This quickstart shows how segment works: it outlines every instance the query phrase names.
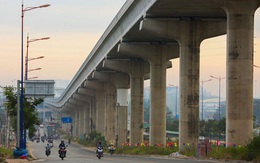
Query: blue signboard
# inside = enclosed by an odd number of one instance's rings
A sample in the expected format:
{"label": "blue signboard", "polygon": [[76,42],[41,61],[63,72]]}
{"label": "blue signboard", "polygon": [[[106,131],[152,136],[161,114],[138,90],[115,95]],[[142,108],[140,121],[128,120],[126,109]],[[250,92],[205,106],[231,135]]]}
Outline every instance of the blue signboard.
{"label": "blue signboard", "polygon": [[62,123],[72,123],[72,118],[70,117],[62,117]]}

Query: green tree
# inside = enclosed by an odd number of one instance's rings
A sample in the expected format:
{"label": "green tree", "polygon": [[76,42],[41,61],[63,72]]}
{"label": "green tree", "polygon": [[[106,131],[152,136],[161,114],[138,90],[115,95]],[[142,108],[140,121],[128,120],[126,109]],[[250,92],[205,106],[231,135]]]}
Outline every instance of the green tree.
{"label": "green tree", "polygon": [[211,119],[206,121],[204,120],[200,121],[200,136],[203,136],[209,138],[220,138],[222,139],[225,135],[226,123],[226,119],[225,117],[223,118],[219,121],[215,119],[213,120]]}
{"label": "green tree", "polygon": [[[33,126],[41,124],[40,123],[40,121],[38,118],[38,113],[35,107],[37,105],[43,102],[43,99],[40,99],[24,98],[24,129],[29,129],[29,137],[32,137],[36,131],[35,127]],[[14,87],[8,86],[10,87],[4,87],[4,95],[6,96],[6,100],[5,104],[7,112],[7,113],[11,118],[11,125],[12,127],[16,132],[17,128],[17,95],[15,92],[15,91]]]}

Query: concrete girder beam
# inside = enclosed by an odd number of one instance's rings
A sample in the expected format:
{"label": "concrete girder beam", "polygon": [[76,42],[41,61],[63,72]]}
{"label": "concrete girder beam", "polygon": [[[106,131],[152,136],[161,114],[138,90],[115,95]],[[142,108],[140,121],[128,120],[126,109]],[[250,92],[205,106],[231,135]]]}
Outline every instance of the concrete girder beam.
{"label": "concrete girder beam", "polygon": [[158,59],[158,55],[163,55],[166,59],[166,61],[169,61],[170,59],[177,58],[179,55],[179,44],[177,43],[159,44],[161,43],[150,44],[146,43],[140,44],[142,43],[125,43],[123,42],[118,45],[118,52],[124,54],[130,55],[144,59],[149,61],[150,62]]}
{"label": "concrete girder beam", "polygon": [[91,104],[91,96],[89,96],[84,94],[76,93],[78,94],[73,94],[73,99],[79,100],[79,101],[89,105]]}
{"label": "concrete girder beam", "polygon": [[212,0],[212,3],[214,3],[218,5],[223,8],[226,12],[227,14],[232,12],[236,12],[242,14],[240,13],[245,11],[247,12],[251,12],[251,14],[254,14],[254,11],[258,9],[260,6],[260,1],[258,0],[250,0],[250,4],[248,0],[243,0],[238,2],[237,0],[228,0],[230,1],[222,0]]}
{"label": "concrete girder beam", "polygon": [[88,87],[84,87],[82,88],[78,88],[77,93],[80,94],[88,96],[95,96],[95,89],[87,88]]}
{"label": "concrete girder beam", "polygon": [[193,28],[197,29],[194,31],[197,37],[196,38],[196,42],[201,42],[205,39],[214,37],[226,34],[226,26],[227,24],[225,19],[211,20],[182,20],[163,20],[149,19],[149,18],[141,21],[140,26],[140,30],[144,30],[153,32],[154,33],[159,34],[167,38],[174,39],[180,43],[181,44],[183,38],[184,37],[179,34],[182,33],[183,27],[190,24],[190,22],[194,22],[193,24]]}
{"label": "concrete girder beam", "polygon": [[98,81],[86,80],[84,83],[84,87],[87,88],[96,90],[100,90],[101,89],[102,91],[103,87],[103,83]]}
{"label": "concrete girder beam", "polygon": [[130,88],[130,79],[129,75],[125,74],[126,73],[111,72],[95,71],[94,71],[92,75],[92,79],[95,79],[106,82],[110,82],[114,84],[115,84],[116,88],[121,89],[119,88],[123,88],[127,89]]}
{"label": "concrete girder beam", "polygon": [[[133,64],[128,62],[135,62],[135,60],[124,60],[110,59],[106,59],[104,60],[103,61],[103,67],[116,71],[128,74],[132,75],[131,74],[132,68],[130,71],[127,67],[132,65]],[[146,80],[150,79],[150,66],[148,61],[145,61],[145,70],[146,74],[144,76],[144,80]],[[169,61],[167,63],[167,68],[172,68],[172,63],[173,62]],[[118,66],[114,66],[115,63]]]}
{"label": "concrete girder beam", "polygon": [[70,98],[72,99],[69,99],[69,103],[73,105],[73,107],[74,105],[77,110],[81,110],[82,109],[84,105],[85,105],[87,104],[83,101],[78,100],[74,98]]}
{"label": "concrete girder beam", "polygon": [[106,59],[103,63],[103,67],[108,68],[113,70],[122,72],[130,75],[131,76],[132,76],[136,74],[136,72],[134,68],[141,62],[142,62],[142,70],[143,74],[142,76],[149,73],[150,71],[150,67],[149,62],[142,60],[117,60]]}

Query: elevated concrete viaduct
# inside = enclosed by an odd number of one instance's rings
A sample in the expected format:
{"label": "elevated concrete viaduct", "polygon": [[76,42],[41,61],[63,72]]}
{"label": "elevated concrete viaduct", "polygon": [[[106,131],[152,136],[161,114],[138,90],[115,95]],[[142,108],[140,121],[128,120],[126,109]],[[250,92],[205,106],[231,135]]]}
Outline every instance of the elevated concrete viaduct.
{"label": "elevated concrete viaduct", "polygon": [[[252,137],[253,125],[253,42],[254,12],[260,5],[260,0],[137,0],[128,0],[124,5],[101,37],[64,92],[58,99],[45,99],[46,105],[50,108],[56,109],[60,113],[69,112],[73,118],[74,135],[90,132],[96,130],[100,132],[109,140],[118,140],[123,143],[126,139],[127,106],[131,103],[130,130],[130,142],[134,144],[143,142],[143,80],[149,76],[151,89],[150,138],[150,145],[159,144],[166,144],[166,72],[167,64],[171,59],[180,58],[180,113],[179,140],[181,149],[186,145],[196,146],[199,140],[199,107],[200,45],[203,40],[220,35],[227,34],[227,60],[226,89],[227,115],[226,138],[227,146],[236,145],[243,145]],[[127,103],[127,91],[130,87],[130,103]],[[121,77],[117,78],[118,73]]]}

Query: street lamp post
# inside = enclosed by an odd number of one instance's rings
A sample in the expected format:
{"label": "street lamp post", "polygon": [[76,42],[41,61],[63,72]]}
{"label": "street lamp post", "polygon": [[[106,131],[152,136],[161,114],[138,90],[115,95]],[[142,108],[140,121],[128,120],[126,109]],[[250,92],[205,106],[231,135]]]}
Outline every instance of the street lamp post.
{"label": "street lamp post", "polygon": [[208,79],[210,80],[201,81],[202,85],[201,90],[202,98],[201,102],[202,100],[202,119],[203,121],[203,116],[204,112],[203,107],[203,90],[204,92],[203,88],[203,84],[206,82],[212,81],[212,79]]}
{"label": "street lamp post", "polygon": [[33,10],[33,9],[49,7],[51,5],[49,4],[45,4],[40,6],[34,7],[28,7],[24,8],[23,0],[22,0],[21,11],[21,96],[20,101],[21,99],[20,105],[21,109],[20,107],[20,148],[27,150],[26,149],[26,133],[24,129],[24,115],[23,111],[24,105],[24,99],[23,86],[24,82],[22,81],[24,80],[23,73],[24,70],[23,65],[23,56],[24,58],[23,51],[23,35],[24,17],[24,13],[27,11]]}
{"label": "street lamp post", "polygon": [[219,112],[219,122],[220,120],[220,101],[221,97],[220,99],[221,93],[221,80],[227,78],[225,77],[216,77],[211,75],[209,76],[215,79],[218,79],[219,81],[219,104],[218,108]]}
{"label": "street lamp post", "polygon": [[[30,39],[29,41],[29,33],[27,36],[27,46],[25,47],[27,47],[26,51],[25,64],[25,75],[24,79],[27,80],[28,80],[28,61],[33,60],[33,59],[28,60],[30,59],[28,57],[29,53],[28,55],[29,48],[29,44],[32,42],[43,40],[47,40],[51,38],[50,37],[46,37],[37,39]],[[41,57],[35,58],[34,59],[39,59],[44,58],[42,55]]]}

